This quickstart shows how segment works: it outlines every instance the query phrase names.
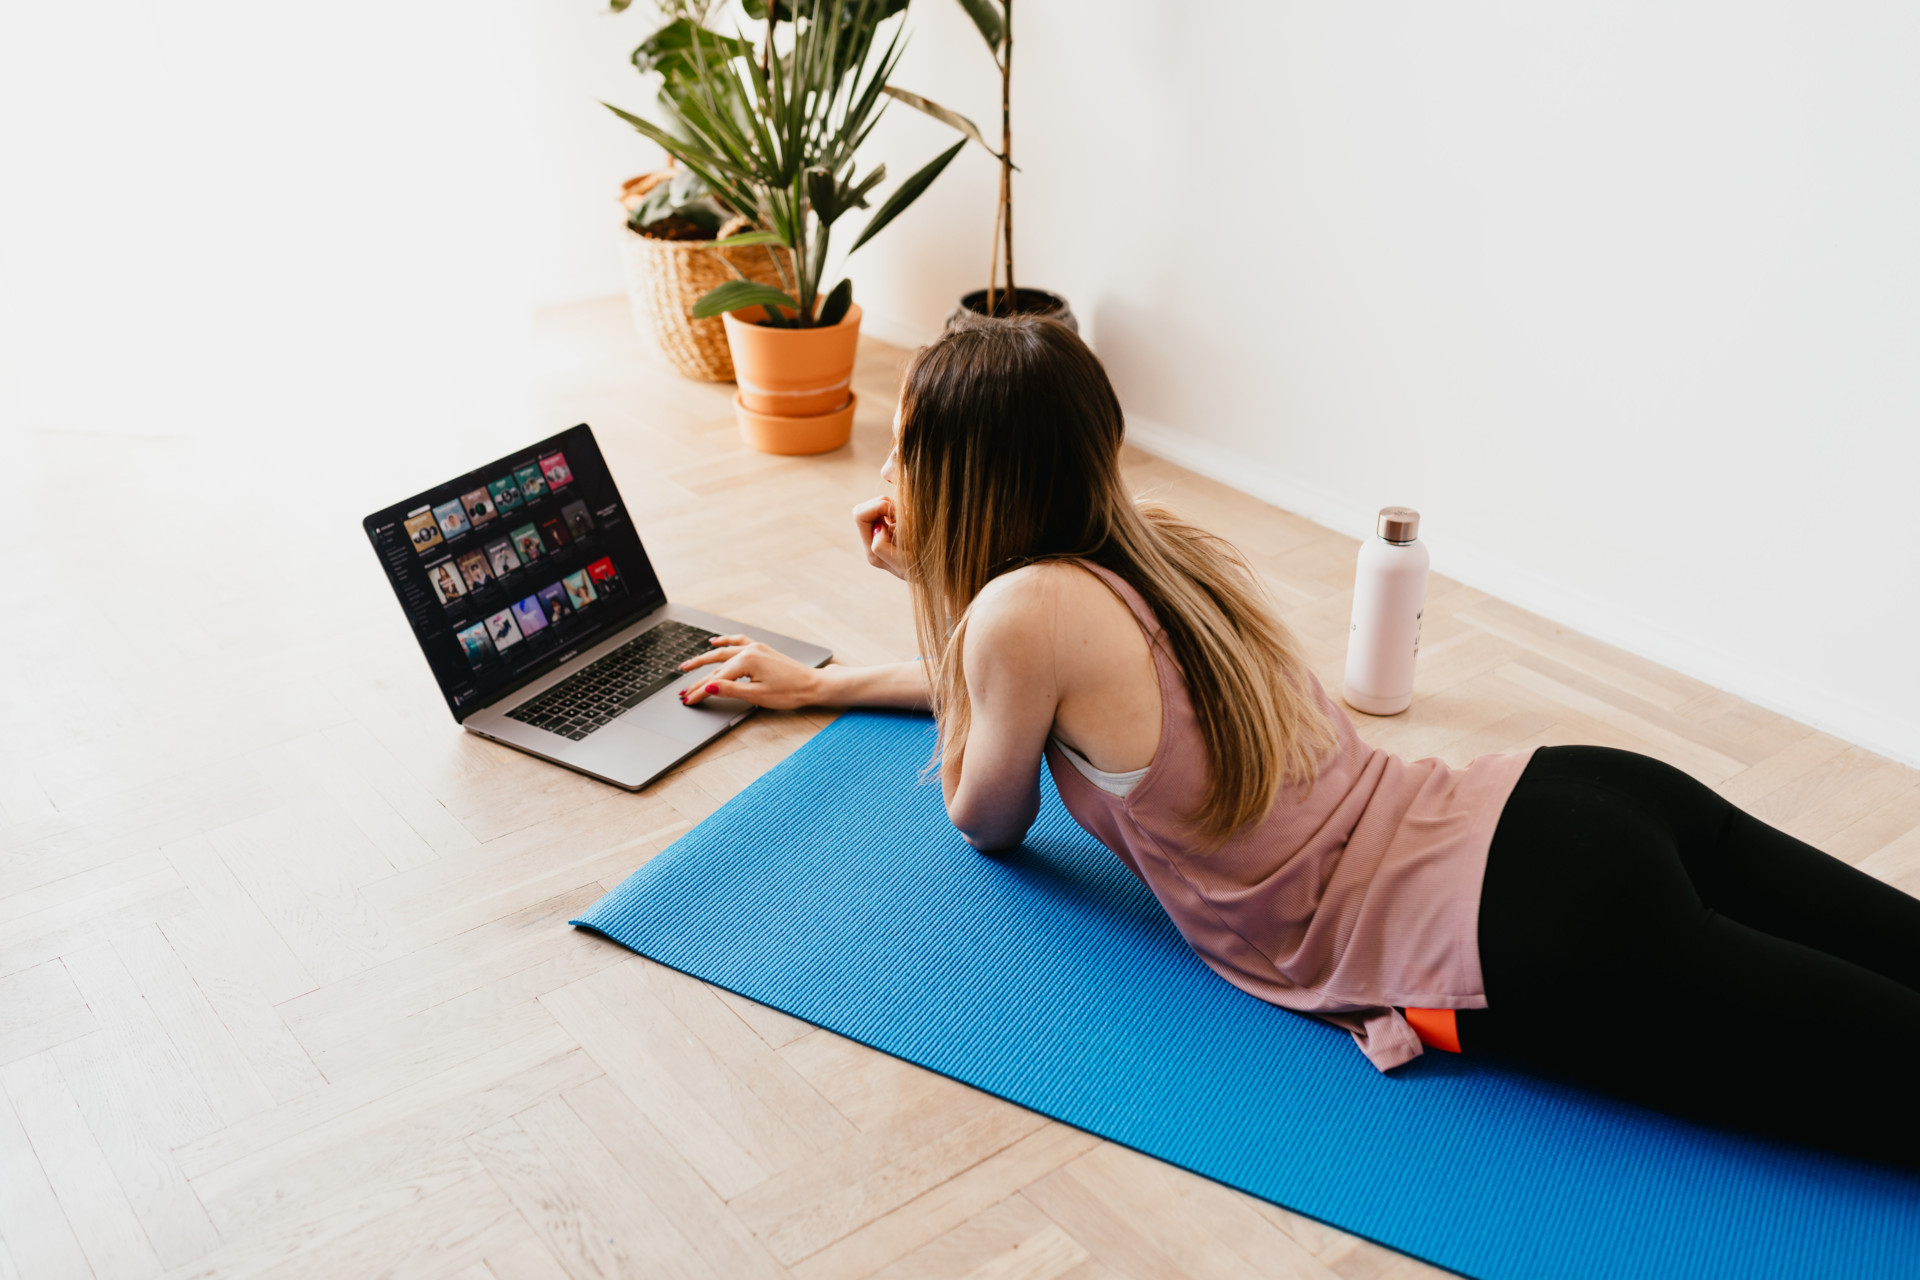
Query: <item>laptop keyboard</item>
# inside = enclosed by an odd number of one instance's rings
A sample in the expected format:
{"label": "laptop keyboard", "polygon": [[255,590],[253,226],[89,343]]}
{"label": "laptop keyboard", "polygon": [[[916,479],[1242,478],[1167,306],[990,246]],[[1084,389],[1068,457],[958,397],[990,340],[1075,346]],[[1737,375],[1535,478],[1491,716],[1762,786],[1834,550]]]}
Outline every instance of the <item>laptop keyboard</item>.
{"label": "laptop keyboard", "polygon": [[712,647],[707,642],[715,633],[673,620],[658,624],[554,686],[505,713],[508,717],[578,742],[684,675],[677,664]]}

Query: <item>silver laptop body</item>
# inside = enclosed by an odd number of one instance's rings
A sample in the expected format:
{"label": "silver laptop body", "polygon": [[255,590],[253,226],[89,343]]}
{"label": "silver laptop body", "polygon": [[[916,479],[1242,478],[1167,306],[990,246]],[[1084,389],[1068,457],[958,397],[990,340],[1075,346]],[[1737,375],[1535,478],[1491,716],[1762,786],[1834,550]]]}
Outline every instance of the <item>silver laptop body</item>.
{"label": "silver laptop body", "polygon": [[510,713],[661,622],[679,621],[719,635],[743,635],[763,642],[806,665],[820,667],[833,656],[828,649],[686,606],[669,603],[591,648],[583,651],[512,695],[479,710],[460,721],[466,730],[630,790],[640,789],[756,709],[737,699],[712,698],[692,707],[681,705],[677,691],[694,683],[695,672],[686,673],[578,741],[515,719]]}
{"label": "silver laptop body", "polygon": [[706,670],[679,672],[678,661],[709,648],[708,635],[746,635],[815,668],[832,658],[826,648],[667,600],[589,428],[582,424],[366,518],[363,524],[455,718],[466,730],[626,789],[638,790],[754,710],[740,700],[713,698],[689,708],[677,694]]}

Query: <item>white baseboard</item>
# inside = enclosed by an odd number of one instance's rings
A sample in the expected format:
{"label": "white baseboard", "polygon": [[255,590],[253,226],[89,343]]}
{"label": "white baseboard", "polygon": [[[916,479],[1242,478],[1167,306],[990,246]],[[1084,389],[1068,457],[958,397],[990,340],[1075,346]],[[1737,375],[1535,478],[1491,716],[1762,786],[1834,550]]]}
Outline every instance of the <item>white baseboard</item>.
{"label": "white baseboard", "polygon": [[[1432,570],[1530,611],[1903,764],[1920,767],[1920,727],[1720,647],[1674,632],[1654,620],[1623,614],[1616,606],[1481,549],[1451,545],[1433,550]],[[1371,534],[1378,510],[1264,467],[1227,448],[1191,437],[1163,424],[1129,414],[1126,438],[1139,449],[1349,536],[1363,539]]]}

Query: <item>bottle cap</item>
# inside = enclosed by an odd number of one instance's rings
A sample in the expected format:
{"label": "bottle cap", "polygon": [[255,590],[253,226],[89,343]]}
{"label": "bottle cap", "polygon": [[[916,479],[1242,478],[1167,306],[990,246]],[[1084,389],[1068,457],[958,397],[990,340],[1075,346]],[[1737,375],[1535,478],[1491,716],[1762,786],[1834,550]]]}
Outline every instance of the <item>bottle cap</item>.
{"label": "bottle cap", "polygon": [[1390,506],[1381,509],[1378,516],[1377,530],[1380,537],[1393,543],[1409,543],[1416,540],[1420,518],[1418,511],[1406,507]]}

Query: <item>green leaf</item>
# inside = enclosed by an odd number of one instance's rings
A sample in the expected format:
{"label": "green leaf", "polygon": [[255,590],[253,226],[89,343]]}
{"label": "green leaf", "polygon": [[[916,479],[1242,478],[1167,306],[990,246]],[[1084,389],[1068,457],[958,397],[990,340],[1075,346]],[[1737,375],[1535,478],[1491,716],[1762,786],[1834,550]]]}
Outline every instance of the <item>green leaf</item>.
{"label": "green leaf", "polygon": [[961,6],[972,20],[989,48],[997,57],[1004,38],[1005,24],[1001,7],[993,0],[958,0]]}
{"label": "green leaf", "polygon": [[753,306],[782,307],[798,312],[798,304],[784,291],[770,286],[750,281],[728,281],[703,296],[692,307],[693,318],[707,318]]}
{"label": "green leaf", "polygon": [[696,225],[709,237],[716,235],[727,216],[726,210],[713,196],[704,180],[689,168],[683,166],[675,170],[670,180],[657,183],[630,213],[627,223],[637,230],[644,232],[655,223],[672,216],[678,216]]}
{"label": "green leaf", "polygon": [[697,174],[736,211],[751,215],[756,208],[752,186],[738,167],[706,145],[701,138],[689,139],[669,133],[656,125],[610,104],[602,103],[613,113]]}
{"label": "green leaf", "polygon": [[882,22],[907,9],[907,0],[886,0],[873,9],[863,5],[854,9],[840,34],[838,43],[833,47],[837,74],[843,74],[863,65],[875,33]]}
{"label": "green leaf", "polygon": [[997,159],[1001,155],[985,139],[976,125],[970,119],[914,93],[887,84],[883,90],[887,95],[932,117],[963,133],[966,137],[977,143]]}
{"label": "green leaf", "polygon": [[669,215],[672,210],[671,193],[663,183],[654,187],[631,212],[628,222],[638,230]]}
{"label": "green leaf", "polygon": [[753,231],[741,233],[714,241],[714,247],[730,248],[760,245],[781,245],[785,243],[780,237],[769,231]]}
{"label": "green leaf", "polygon": [[689,169],[682,168],[675,171],[666,184],[675,205],[681,205],[708,194],[705,182]]}
{"label": "green leaf", "polygon": [[883,113],[886,103],[881,100],[887,83],[904,51],[903,44],[904,24],[895,32],[869,73],[865,87],[850,95],[847,106],[840,116],[840,126],[823,144],[824,153],[829,157],[829,166],[837,171],[853,154]]}
{"label": "green leaf", "polygon": [[[822,276],[829,263],[830,223],[867,204],[883,175],[858,171],[855,155],[891,102],[883,91],[904,49],[903,0],[748,0],[756,16],[782,23],[779,48],[763,66],[760,46],[738,31],[724,38],[696,23],[668,24],[636,52],[635,63],[660,71],[658,124],[612,109],[707,185],[712,199],[751,221],[768,239],[750,242],[772,253],[775,243],[792,249],[792,257],[781,259],[787,301],[771,304],[785,312],[778,323],[802,327],[815,323],[816,304],[823,303]],[[907,203],[898,193],[890,203],[895,213]]]}
{"label": "green leaf", "polygon": [[852,304],[853,288],[851,279],[842,279],[827,296],[822,306],[816,324],[820,327],[828,327],[839,324],[844,318]]}
{"label": "green leaf", "polygon": [[885,165],[881,164],[856,185],[838,179],[824,167],[817,166],[807,170],[805,177],[807,201],[822,227],[829,227],[851,209],[868,207],[866,197],[885,176]]}
{"label": "green leaf", "polygon": [[850,189],[843,189],[841,197],[844,203],[844,208],[868,208],[867,196],[875,186],[884,180],[886,172],[885,163],[878,166],[858,184]]}
{"label": "green leaf", "polygon": [[631,0],[609,0],[609,12],[616,14],[623,12],[629,7]]}
{"label": "green leaf", "polygon": [[642,73],[657,72],[671,82],[686,82],[699,77],[702,62],[711,65],[723,64],[734,58],[752,56],[752,48],[743,40],[726,36],[697,25],[683,16],[661,27],[633,50],[630,61]]}
{"label": "green leaf", "polygon": [[850,255],[908,207],[925,191],[966,144],[966,140],[962,139],[903,182],[872,217],[848,251]]}
{"label": "green leaf", "polygon": [[707,185],[683,168],[680,174],[693,179],[688,189],[679,182],[661,182],[636,205],[626,220],[634,230],[644,230],[669,217],[682,217],[711,236],[717,232],[726,219],[726,211],[707,194]]}
{"label": "green leaf", "polygon": [[825,169],[816,167],[807,170],[805,176],[808,200],[815,215],[823,226],[830,226],[843,210],[840,200],[840,190],[832,174]]}

